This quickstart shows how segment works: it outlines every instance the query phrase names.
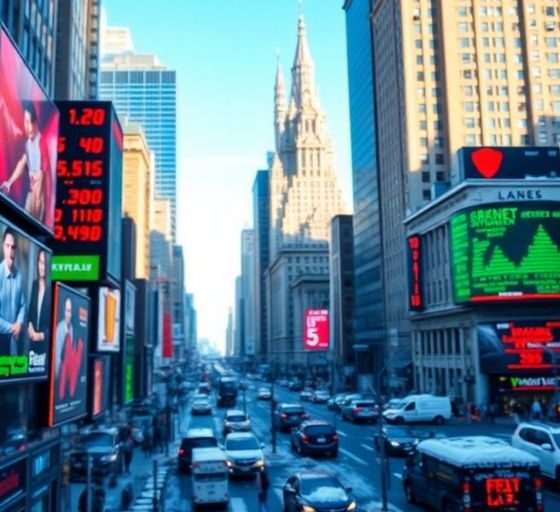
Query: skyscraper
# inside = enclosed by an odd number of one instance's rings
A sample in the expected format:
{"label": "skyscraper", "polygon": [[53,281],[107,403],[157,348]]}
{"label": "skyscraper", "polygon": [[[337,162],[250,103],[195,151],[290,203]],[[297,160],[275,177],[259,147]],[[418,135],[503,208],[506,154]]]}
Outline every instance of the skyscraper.
{"label": "skyscraper", "polygon": [[[167,69],[154,55],[137,55],[129,53],[124,53],[105,57],[102,59],[99,98],[113,101],[118,114],[142,125],[150,148],[155,154],[155,197],[169,199],[171,203],[172,221],[172,237],[175,241],[176,219],[176,150],[177,128],[176,116],[177,94],[176,71]],[[104,43],[106,48],[108,43]]]}
{"label": "skyscraper", "polygon": [[251,357],[255,356],[255,315],[256,311],[255,294],[255,270],[254,266],[255,250],[255,233],[253,229],[244,229],[241,233],[241,272],[243,305],[244,325],[244,337],[242,341],[243,345],[242,353],[246,356]]}
{"label": "skyscraper", "polygon": [[381,368],[384,358],[383,342],[385,338],[384,333],[383,285],[381,266],[381,221],[379,211],[379,201],[374,92],[372,28],[370,19],[372,7],[372,0],[346,0],[343,7],[346,13],[347,52],[351,131],[352,173],[354,202],[353,226],[354,234],[354,274],[355,294],[354,319],[355,325],[354,338],[355,350],[359,351],[361,356],[356,359],[356,370],[361,379],[367,380]]}
{"label": "skyscraper", "polygon": [[[334,167],[332,145],[327,132],[326,117],[321,107],[315,84],[314,67],[307,41],[304,19],[300,15],[296,50],[292,71],[292,85],[289,101],[286,105],[285,85],[280,64],[277,71],[275,87],[275,129],[276,153],[270,172],[270,264],[267,275],[268,315],[268,335],[272,349],[270,356],[287,370],[289,365],[302,364],[303,360],[301,345],[297,343],[294,325],[296,318],[301,325],[304,311],[295,310],[292,284],[304,276],[328,277],[328,245],[331,218],[345,210]],[[322,297],[320,307],[324,307]]]}
{"label": "skyscraper", "polygon": [[373,15],[375,92],[378,130],[377,136],[385,284],[386,327],[396,346],[396,355],[410,350],[410,328],[407,309],[404,217],[426,204],[457,179],[456,151],[463,146],[484,145],[551,145],[560,142],[560,59],[559,46],[560,9],[557,2],[542,0],[527,2],[472,0],[374,0]]}

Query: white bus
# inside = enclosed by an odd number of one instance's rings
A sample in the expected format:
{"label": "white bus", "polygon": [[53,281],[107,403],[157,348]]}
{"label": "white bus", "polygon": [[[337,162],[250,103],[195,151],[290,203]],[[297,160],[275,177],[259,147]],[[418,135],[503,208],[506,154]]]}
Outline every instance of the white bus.
{"label": "white bus", "polygon": [[192,470],[193,502],[195,507],[210,504],[220,504],[227,508],[229,498],[228,491],[228,472],[226,456],[221,448],[195,448],[192,452]]}

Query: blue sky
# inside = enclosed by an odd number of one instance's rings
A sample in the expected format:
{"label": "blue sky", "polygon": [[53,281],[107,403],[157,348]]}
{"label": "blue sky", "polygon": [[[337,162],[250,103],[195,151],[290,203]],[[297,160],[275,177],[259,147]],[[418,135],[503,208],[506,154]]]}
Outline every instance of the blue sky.
{"label": "blue sky", "polygon": [[[156,53],[161,61],[178,72],[178,206],[177,239],[184,247],[186,258],[186,284],[188,291],[194,293],[198,317],[198,333],[219,347],[224,345],[228,308],[234,303],[234,279],[240,272],[240,231],[245,227],[252,227],[252,186],[256,171],[266,167],[266,151],[274,150],[273,127],[273,90],[278,49],[288,87],[296,42],[299,5],[298,0],[166,0],[157,4],[151,0],[104,0],[103,4],[109,25],[130,27],[136,53]],[[345,18],[341,0],[305,0],[303,7],[311,52],[316,66],[316,78],[322,104],[328,119],[340,180],[347,203],[351,205],[351,174],[345,31]]]}

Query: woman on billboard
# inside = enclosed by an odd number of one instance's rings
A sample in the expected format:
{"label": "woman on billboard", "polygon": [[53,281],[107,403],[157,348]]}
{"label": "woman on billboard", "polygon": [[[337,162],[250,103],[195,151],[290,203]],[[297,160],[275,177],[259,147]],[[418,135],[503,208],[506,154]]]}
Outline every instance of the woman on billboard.
{"label": "woman on billboard", "polygon": [[46,250],[40,249],[38,252],[36,266],[37,277],[32,284],[31,295],[28,313],[27,335],[30,341],[32,350],[37,353],[44,354],[46,345],[44,342],[49,340],[51,290],[50,283],[47,277],[47,269],[48,263]]}

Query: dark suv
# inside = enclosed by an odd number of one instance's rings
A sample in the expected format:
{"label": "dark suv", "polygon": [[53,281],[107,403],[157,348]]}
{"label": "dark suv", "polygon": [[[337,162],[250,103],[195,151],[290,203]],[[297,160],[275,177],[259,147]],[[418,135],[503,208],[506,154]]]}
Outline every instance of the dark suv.
{"label": "dark suv", "polygon": [[298,427],[304,420],[309,419],[309,417],[303,407],[299,404],[292,404],[282,403],[277,406],[274,416],[274,421],[276,429],[281,431],[286,430],[290,430],[291,428]]}
{"label": "dark suv", "polygon": [[333,426],[326,422],[321,420],[304,421],[297,429],[292,430],[291,435],[291,445],[294,450],[301,454],[309,453],[312,454],[327,454],[336,457],[338,453],[338,436],[336,431]]}
{"label": "dark suv", "polygon": [[88,455],[91,465],[91,471],[94,476],[107,476],[116,477],[120,466],[121,445],[117,428],[97,428],[92,430],[84,431],[79,437],[76,449],[73,450],[70,455],[70,476],[71,480],[87,479],[88,465]]}
{"label": "dark suv", "polygon": [[178,453],[178,470],[181,472],[190,472],[192,461],[192,450],[195,448],[203,448],[218,447],[218,442],[211,428],[192,428],[187,431],[186,435],[182,440]]}

